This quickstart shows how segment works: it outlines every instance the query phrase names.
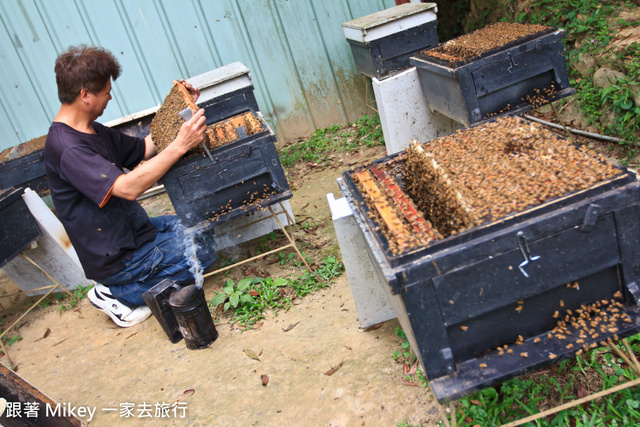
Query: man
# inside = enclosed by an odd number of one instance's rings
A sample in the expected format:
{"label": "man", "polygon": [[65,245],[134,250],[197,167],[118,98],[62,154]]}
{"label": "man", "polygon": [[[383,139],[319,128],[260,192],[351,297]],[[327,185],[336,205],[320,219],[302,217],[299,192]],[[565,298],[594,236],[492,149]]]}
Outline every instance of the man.
{"label": "man", "polygon": [[[102,48],[82,46],[71,47],[57,58],[55,66],[56,79],[61,107],[50,128],[45,144],[44,157],[53,203],[77,253],[87,277],[100,283],[89,291],[88,297],[92,304],[110,316],[121,328],[135,325],[150,316],[151,310],[143,304],[142,294],[165,278],[171,278],[183,284],[194,280],[184,253],[184,234],[176,216],[149,218],[136,199],[162,177],[185,153],[203,140],[206,128],[204,110],[200,110],[183,124],[175,140],[158,155],[150,134],[144,139],[131,137],[94,121],[102,115],[111,97],[111,79],[116,80],[122,72],[119,63],[109,51]],[[211,238],[198,254],[201,268],[207,268],[215,259],[215,244]],[[195,102],[199,95],[199,90],[185,83]]]}

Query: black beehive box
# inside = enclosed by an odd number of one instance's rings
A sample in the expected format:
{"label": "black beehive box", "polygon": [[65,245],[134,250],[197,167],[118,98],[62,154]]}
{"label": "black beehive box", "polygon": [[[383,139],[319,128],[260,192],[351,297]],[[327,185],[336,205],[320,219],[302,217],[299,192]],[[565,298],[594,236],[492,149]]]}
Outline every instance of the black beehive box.
{"label": "black beehive box", "polygon": [[[402,301],[409,323],[402,325],[421,361],[437,399],[442,402],[457,398],[496,383],[574,355],[584,345],[591,346],[609,338],[622,337],[636,332],[640,327],[639,291],[640,275],[640,183],[635,173],[623,170],[620,175],[581,191],[567,195],[488,224],[481,225],[404,253],[392,253],[387,239],[371,216],[370,210],[354,180],[354,171],[345,172],[339,184],[352,209],[364,237],[377,274]],[[563,339],[548,336],[559,319],[583,305],[611,299],[619,300],[628,319],[595,336],[590,335],[581,343],[576,333]],[[369,168],[392,161],[398,154],[374,162]],[[496,348],[506,344],[514,351],[508,354]]]}
{"label": "black beehive box", "polygon": [[409,58],[418,51],[438,45],[436,13],[437,8],[435,3],[407,3],[341,24],[350,47],[357,70],[362,74],[380,79],[392,73],[410,67]]}
{"label": "black beehive box", "polygon": [[417,54],[410,59],[410,63],[416,67],[425,98],[430,108],[468,126],[500,114],[518,114],[537,107],[543,102],[549,102],[574,94],[575,90],[570,87],[562,41],[567,32],[550,27],[547,31],[508,44],[500,48],[489,51],[475,59],[451,63],[428,54],[429,50]]}
{"label": "black beehive box", "polygon": [[0,269],[23,251],[28,248],[31,243],[38,239],[41,235],[41,231],[34,218],[22,198],[23,189],[18,189],[11,188],[0,191]]}
{"label": "black beehive box", "polygon": [[[178,216],[185,227],[192,227],[203,221],[222,222],[292,197],[286,178],[275,147],[276,137],[264,121],[260,118],[263,130],[235,141],[211,151],[213,161],[205,154],[182,159],[175,164],[162,179],[163,183]],[[205,113],[208,124],[215,119],[217,115]],[[260,116],[252,112],[256,118]]]}
{"label": "black beehive box", "polygon": [[13,187],[27,187],[38,193],[41,196],[47,195],[49,190],[47,181],[46,172],[43,156],[44,150],[41,149],[32,153],[3,162],[0,162],[0,189],[7,189]]}

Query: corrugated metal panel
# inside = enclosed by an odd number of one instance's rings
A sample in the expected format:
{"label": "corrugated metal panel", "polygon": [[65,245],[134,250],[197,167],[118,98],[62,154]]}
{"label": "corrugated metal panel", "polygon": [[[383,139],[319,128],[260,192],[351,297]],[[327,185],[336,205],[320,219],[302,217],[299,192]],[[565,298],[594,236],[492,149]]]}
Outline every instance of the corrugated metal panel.
{"label": "corrugated metal panel", "polygon": [[356,72],[350,50],[342,32],[341,23],[396,5],[393,0],[171,0],[3,0],[0,4],[0,64],[2,75],[0,82],[0,150],[45,134],[59,107],[53,67],[57,55],[71,45],[86,44],[103,46],[114,53],[123,67],[123,74],[113,86],[113,99],[100,120],[105,122],[158,105],[169,91],[173,79],[191,77],[236,61],[244,63],[251,71],[259,107],[281,139],[307,135],[317,128],[325,127],[333,123],[353,121],[365,113],[365,78]]}

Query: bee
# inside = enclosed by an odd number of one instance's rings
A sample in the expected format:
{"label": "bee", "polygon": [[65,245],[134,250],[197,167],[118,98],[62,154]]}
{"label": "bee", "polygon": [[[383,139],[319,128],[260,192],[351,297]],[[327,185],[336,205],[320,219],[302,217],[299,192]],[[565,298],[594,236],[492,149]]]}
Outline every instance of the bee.
{"label": "bee", "polygon": [[481,368],[487,368],[487,365],[484,363],[480,363],[479,366]]}
{"label": "bee", "polygon": [[573,348],[574,345],[571,343],[567,345],[566,348],[569,349]]}
{"label": "bee", "polygon": [[553,318],[557,318],[559,316],[559,312],[557,311],[555,311],[553,315]]}
{"label": "bee", "polygon": [[512,354],[513,352],[514,351],[510,348],[506,350],[508,351],[507,352],[508,354]]}
{"label": "bee", "polygon": [[538,343],[542,340],[538,337],[536,337],[533,342],[536,343]]}
{"label": "bee", "polygon": [[564,302],[563,300],[559,300],[559,303],[560,307],[564,307]]}
{"label": "bee", "polygon": [[515,310],[517,312],[521,312],[523,307],[524,306],[520,305],[516,307]]}
{"label": "bee", "polygon": [[468,326],[461,325],[460,328],[461,330],[466,332],[468,330]]}
{"label": "bee", "polygon": [[554,353],[550,353],[548,357],[553,360],[554,359],[557,357]]}
{"label": "bee", "polygon": [[526,358],[528,357],[528,353],[526,352],[521,352],[520,355],[521,357]]}

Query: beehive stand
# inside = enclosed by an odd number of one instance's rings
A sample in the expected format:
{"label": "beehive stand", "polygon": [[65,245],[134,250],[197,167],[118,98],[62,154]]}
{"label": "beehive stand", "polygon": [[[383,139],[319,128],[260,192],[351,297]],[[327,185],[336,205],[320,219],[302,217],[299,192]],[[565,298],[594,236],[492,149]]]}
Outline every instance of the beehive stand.
{"label": "beehive stand", "polygon": [[[34,289],[30,289],[31,292],[42,292],[47,291],[37,302],[32,305],[12,324],[0,334],[0,345],[2,350],[9,360],[11,366],[13,366],[13,362],[11,359],[4,343],[4,337],[10,332],[12,328],[20,322],[32,309],[36,307],[46,298],[58,288],[66,292],[73,298],[75,297],[73,293],[59,283],[50,275],[30,258],[24,253],[19,255],[34,266],[45,275],[48,279],[52,281],[52,285],[42,287]],[[13,294],[3,295],[3,297],[10,297],[19,293],[15,293]]]}
{"label": "beehive stand", "polygon": [[271,254],[279,252],[288,248],[293,248],[308,270],[322,280],[309,265],[298,248],[294,238],[287,232],[285,227],[278,217],[280,215],[285,214],[287,219],[287,226],[291,226],[295,224],[295,222],[285,207],[284,207],[282,202],[278,202],[279,205],[282,211],[275,213],[271,206],[267,206],[270,216],[259,219],[246,225],[246,226],[250,226],[258,222],[266,219],[273,218],[289,242],[288,244],[281,247],[255,256],[205,274],[202,276],[204,278],[229,270],[233,268],[267,256]]}

